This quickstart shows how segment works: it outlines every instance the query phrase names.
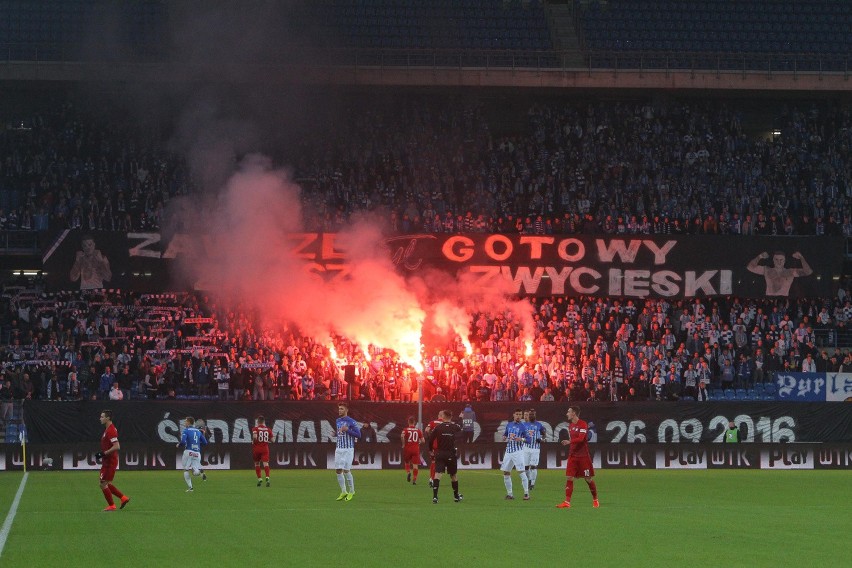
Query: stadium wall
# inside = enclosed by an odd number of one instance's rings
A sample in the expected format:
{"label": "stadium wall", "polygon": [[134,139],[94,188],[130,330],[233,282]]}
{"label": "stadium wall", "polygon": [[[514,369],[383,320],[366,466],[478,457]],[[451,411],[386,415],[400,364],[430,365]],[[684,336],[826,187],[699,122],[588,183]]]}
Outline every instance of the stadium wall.
{"label": "stadium wall", "polygon": [[[852,469],[852,444],[591,444],[592,463],[596,469],[691,469],[825,470],[824,469]],[[39,444],[27,447],[27,470],[97,471],[101,466],[95,458],[96,445],[77,443],[73,444]],[[334,469],[334,445],[312,443],[295,445],[274,444],[270,454],[270,465],[275,469]],[[182,453],[172,445],[123,444],[120,454],[119,470],[180,470]],[[402,449],[395,444],[362,444],[356,449],[353,470],[402,469]],[[215,444],[203,451],[202,466],[206,470],[253,469],[250,446]],[[465,470],[499,469],[505,444],[475,444],[459,447],[459,468]],[[539,469],[564,469],[567,462],[567,447],[551,443],[543,445]],[[7,446],[5,452],[0,451],[0,470],[22,470],[24,460],[21,446]]]}
{"label": "stadium wall", "polygon": [[261,64],[228,65],[226,73],[216,63],[206,70],[203,65],[190,66],[159,64],[64,62],[41,61],[33,62],[0,60],[0,81],[43,81],[142,84],[174,84],[191,83],[226,74],[231,84],[291,85],[446,87],[513,87],[561,89],[638,89],[807,92],[812,93],[849,92],[852,88],[849,72],[821,72],[759,71],[611,69],[599,68],[531,68],[523,65],[479,68],[432,66],[357,65],[353,66]]}
{"label": "stadium wall", "polygon": [[[593,464],[599,469],[849,469],[852,465],[852,405],[844,403],[742,402],[674,403],[581,403],[581,415],[589,422],[592,439]],[[272,465],[279,468],[333,469],[336,402],[233,402],[229,403],[180,401],[140,402],[57,402],[27,401],[23,411],[28,439],[26,459],[28,469],[98,470],[95,455],[102,428],[96,417],[104,406],[111,406],[122,443],[120,468],[131,470],[180,470],[182,452],[176,448],[183,416],[203,419],[211,432],[211,444],[204,450],[205,469],[251,469],[250,432],[254,417],[263,413],[273,430]],[[357,421],[369,424],[365,439],[356,448],[354,469],[394,469],[402,466],[399,436],[408,416],[418,414],[416,403],[350,403],[350,413]],[[460,464],[463,469],[498,469],[505,449],[500,436],[514,408],[525,403],[473,404],[477,415],[474,442],[460,445]],[[567,437],[566,404],[525,404],[535,407],[547,433],[540,461],[542,469],[562,469],[567,459],[567,447],[557,443]],[[0,470],[23,469],[24,459],[20,444],[10,443],[0,450]],[[425,403],[424,422],[446,408],[459,415],[464,403]],[[743,442],[731,445],[722,442],[729,420],[738,424]]]}
{"label": "stadium wall", "polygon": [[[273,431],[274,444],[295,447],[323,444],[331,446],[335,440],[336,403],[332,401],[229,402],[176,400],[172,401],[132,401],[113,403],[102,401],[61,402],[26,401],[23,413],[30,444],[91,444],[94,451],[103,429],[97,418],[102,407],[111,407],[123,444],[141,444],[152,447],[173,448],[179,439],[182,419],[187,416],[203,419],[211,432],[210,441],[217,446],[238,448],[250,444],[254,417],[263,414]],[[612,402],[580,403],[583,419],[589,423],[592,441],[598,444],[712,444],[721,442],[731,420],[740,427],[742,443],[819,443],[852,444],[852,404],[837,402],[720,401],[703,403],[687,402]],[[499,443],[506,424],[516,407],[535,408],[546,431],[546,443],[567,439],[566,403],[492,402],[472,405],[476,415],[474,445]],[[363,444],[399,446],[400,433],[410,415],[418,416],[416,403],[382,403],[352,401],[349,414],[361,423],[369,424]],[[465,403],[436,403],[423,404],[423,421],[430,421],[445,407],[459,416]]]}

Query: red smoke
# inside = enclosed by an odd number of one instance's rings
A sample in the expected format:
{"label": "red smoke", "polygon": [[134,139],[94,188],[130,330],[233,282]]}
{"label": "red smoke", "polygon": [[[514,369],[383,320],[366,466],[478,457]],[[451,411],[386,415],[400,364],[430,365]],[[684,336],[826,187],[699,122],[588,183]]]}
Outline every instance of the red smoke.
{"label": "red smoke", "polygon": [[321,341],[337,333],[363,346],[370,344],[396,351],[402,360],[420,370],[422,336],[450,339],[458,334],[467,342],[472,314],[478,311],[508,311],[523,323],[525,339],[534,338],[530,303],[510,300],[500,281],[487,288],[436,271],[423,271],[405,279],[390,260],[379,224],[365,220],[354,223],[338,235],[336,246],[351,269],[346,278],[326,279],[311,270],[310,261],[296,256],[290,234],[304,232],[299,188],[284,171],[272,169],[267,159],[252,155],[244,160],[215,200],[183,207],[181,225],[208,236],[190,237],[198,252],[177,258],[182,273],[189,281],[199,283],[220,302],[254,308],[263,314],[266,326],[287,322],[297,325],[304,333]]}

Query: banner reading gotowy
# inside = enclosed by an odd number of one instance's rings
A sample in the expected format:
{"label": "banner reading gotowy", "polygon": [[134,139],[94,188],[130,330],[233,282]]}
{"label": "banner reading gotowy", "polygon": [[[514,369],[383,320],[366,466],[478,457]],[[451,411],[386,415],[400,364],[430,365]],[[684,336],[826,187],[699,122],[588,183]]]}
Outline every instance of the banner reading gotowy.
{"label": "banner reading gotowy", "polygon": [[[658,236],[470,234],[411,234],[386,237],[381,244],[394,264],[403,272],[413,274],[426,267],[470,276],[474,285],[491,286],[499,279],[507,280],[513,293],[532,296],[583,295],[635,298],[683,298],[712,296],[771,297],[831,295],[833,281],[841,275],[843,256],[843,239],[829,237]],[[76,231],[63,231],[42,255],[50,289],[101,288],[150,288],[153,283],[169,287],[169,261],[189,253],[216,262],[218,245],[230,235],[190,235],[177,233],[166,239],[161,233],[96,233],[84,235]],[[305,269],[323,278],[344,278],[354,269],[344,256],[341,236],[335,233],[302,233],[289,235],[289,253],[303,260]]]}

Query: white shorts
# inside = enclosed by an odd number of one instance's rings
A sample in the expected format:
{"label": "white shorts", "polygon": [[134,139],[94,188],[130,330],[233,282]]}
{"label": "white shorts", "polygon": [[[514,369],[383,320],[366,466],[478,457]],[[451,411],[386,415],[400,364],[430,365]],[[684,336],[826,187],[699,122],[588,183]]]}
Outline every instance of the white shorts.
{"label": "white shorts", "polygon": [[525,461],[525,466],[533,466],[537,467],[539,465],[540,457],[540,448],[536,448],[524,447]]}
{"label": "white shorts", "polygon": [[514,452],[505,454],[501,466],[501,470],[504,472],[510,472],[513,466],[522,473],[525,469],[525,453],[523,449]]}
{"label": "white shorts", "polygon": [[338,469],[347,471],[351,469],[354,458],[354,448],[337,448],[335,452],[335,469]]}
{"label": "white shorts", "polygon": [[184,450],[182,461],[185,470],[192,470],[197,473],[200,472],[201,467],[200,460],[200,452],[189,450]]}

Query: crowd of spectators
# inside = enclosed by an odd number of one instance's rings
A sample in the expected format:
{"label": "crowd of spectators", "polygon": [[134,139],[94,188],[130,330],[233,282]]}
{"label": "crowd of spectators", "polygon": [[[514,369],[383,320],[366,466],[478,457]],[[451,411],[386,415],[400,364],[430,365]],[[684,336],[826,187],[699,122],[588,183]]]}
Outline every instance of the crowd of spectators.
{"label": "crowd of spectators", "polygon": [[36,110],[23,116],[7,117],[4,130],[0,134],[0,186],[3,192],[3,207],[0,211],[0,230],[30,230],[71,229],[121,231],[157,229],[161,224],[166,203],[174,196],[188,192],[191,186],[184,159],[167,149],[154,130],[133,122],[108,108],[85,110],[69,101],[52,108]]}
{"label": "crowd of spectators", "polygon": [[187,293],[149,294],[99,290],[45,294],[12,286],[5,289],[0,358],[4,385],[0,399],[107,400],[193,398],[228,400],[329,400],[416,401],[421,378],[424,400],[481,401],[703,400],[709,389],[747,388],[772,381],[773,371],[852,371],[852,354],[830,346],[830,334],[849,335],[852,302],[843,288],[837,298],[741,300],[737,298],[625,301],[589,297],[530,299],[535,337],[524,337],[525,324],[509,312],[472,314],[468,349],[459,336],[442,345],[424,347],[422,376],[400,361],[390,346],[363,348],[342,337],[324,345],[292,328],[263,329],[258,315],[237,306],[221,307],[202,296]]}
{"label": "crowd of spectators", "polygon": [[[656,234],[852,235],[852,164],[847,160],[852,144],[852,118],[848,109],[830,102],[776,104],[776,134],[753,131],[744,103],[668,100],[625,102],[580,100],[484,101],[437,96],[353,101],[342,123],[337,113],[316,117],[316,126],[284,155],[273,156],[274,162],[290,168],[303,189],[307,229],[336,231],[357,211],[379,211],[396,231]],[[215,188],[198,188],[185,156],[176,152],[160,121],[143,125],[100,105],[95,112],[82,103],[65,102],[57,108],[40,109],[8,123],[0,138],[0,185],[7,197],[0,212],[0,228],[23,230],[78,228],[86,230],[148,230],[160,228],[172,197]]]}
{"label": "crowd of spectators", "polygon": [[[748,114],[738,102],[662,100],[629,102],[579,100],[491,101],[437,96],[352,101],[344,122],[334,113],[317,117],[315,129],[273,162],[290,167],[302,188],[306,228],[335,232],[356,212],[373,211],[385,216],[392,231],[653,234],[852,235],[852,117],[848,109],[829,102],[790,102],[776,108],[776,135],[749,130]],[[604,298],[557,298],[532,301],[537,337],[523,337],[522,323],[503,313],[474,314],[471,321],[472,353],[460,341],[425,348],[423,386],[426,399],[473,400],[704,399],[702,383],[713,389],[752,386],[779,370],[850,370],[850,355],[833,348],[829,337],[847,336],[852,311],[845,281],[838,297],[749,300],[726,298],[689,301],[620,301]],[[191,294],[155,295],[94,291],[48,295],[11,286],[6,291],[0,355],[4,376],[0,397],[52,399],[209,397],[224,399],[324,399],[409,400],[417,394],[417,376],[388,349],[364,350],[341,337],[331,347],[304,336],[296,329],[261,329],[257,315],[233,305],[225,308]],[[211,189],[197,186],[186,157],[173,150],[161,122],[139,123],[108,108],[94,109],[70,100],[5,122],[0,141],[0,230],[157,230],[167,219],[170,199]]]}

